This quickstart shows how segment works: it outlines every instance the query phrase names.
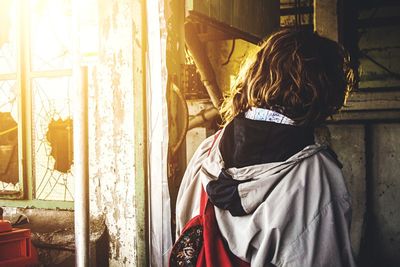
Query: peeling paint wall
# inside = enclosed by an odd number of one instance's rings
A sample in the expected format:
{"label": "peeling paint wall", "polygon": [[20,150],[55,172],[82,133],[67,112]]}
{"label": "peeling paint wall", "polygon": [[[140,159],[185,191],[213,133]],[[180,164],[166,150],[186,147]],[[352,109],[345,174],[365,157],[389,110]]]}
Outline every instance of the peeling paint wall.
{"label": "peeling paint wall", "polygon": [[100,34],[99,61],[97,69],[93,71],[94,88],[90,94],[90,145],[90,177],[91,200],[90,206],[92,215],[98,216],[104,214],[110,242],[110,266],[135,266],[135,231],[136,227],[134,203],[135,177],[134,154],[135,150],[134,129],[133,61],[133,18],[132,1],[127,0],[115,1],[99,0],[99,22]]}
{"label": "peeling paint wall", "polygon": [[[89,63],[89,141],[90,223],[90,258],[92,266],[107,266],[107,262],[112,266],[137,266],[137,229],[135,213],[136,203],[144,200],[135,200],[135,168],[147,168],[143,166],[135,166],[135,138],[145,133],[135,133],[135,125],[143,125],[144,122],[135,123],[135,112],[141,107],[136,107],[139,97],[133,93],[145,92],[144,84],[138,77],[142,75],[142,18],[141,9],[143,2],[139,0],[121,0],[117,1],[97,0],[98,19],[99,29],[99,39],[98,60],[95,64]],[[31,222],[29,226],[32,230],[32,239],[38,248],[40,262],[46,266],[74,266],[74,234],[73,211],[67,211],[21,208],[5,208],[5,214],[7,219],[19,213],[26,214]]]}

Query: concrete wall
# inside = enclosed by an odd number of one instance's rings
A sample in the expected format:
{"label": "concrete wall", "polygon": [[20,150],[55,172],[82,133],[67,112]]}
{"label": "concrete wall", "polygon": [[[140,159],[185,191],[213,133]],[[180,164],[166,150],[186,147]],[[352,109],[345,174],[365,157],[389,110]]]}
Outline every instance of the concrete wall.
{"label": "concrete wall", "polygon": [[371,206],[371,223],[375,226],[373,231],[368,233],[372,240],[371,244],[377,258],[381,258],[385,266],[398,266],[400,263],[400,258],[398,254],[400,250],[400,185],[399,176],[400,178],[400,170],[398,165],[400,162],[400,144],[399,140],[400,132],[400,124],[375,124],[371,130],[371,163],[372,179],[370,185],[370,192],[372,201]]}
{"label": "concrete wall", "polygon": [[340,161],[343,165],[343,172],[347,186],[352,196],[352,205],[353,211],[351,229],[351,239],[354,252],[358,255],[360,248],[361,237],[363,233],[364,217],[366,209],[366,186],[365,179],[366,173],[365,134],[364,126],[360,124],[353,124],[349,125],[330,125],[328,129],[330,138],[328,142],[337,154]]}
{"label": "concrete wall", "polygon": [[400,246],[400,182],[398,178],[400,174],[398,166],[400,159],[400,143],[398,139],[400,132],[400,124],[393,122],[389,123],[369,122],[364,121],[356,124],[341,123],[328,126],[330,138],[329,142],[338,155],[339,159],[344,165],[343,170],[348,187],[352,195],[353,209],[353,217],[351,230],[353,248],[359,260],[361,266],[399,266],[400,260],[398,253]]}

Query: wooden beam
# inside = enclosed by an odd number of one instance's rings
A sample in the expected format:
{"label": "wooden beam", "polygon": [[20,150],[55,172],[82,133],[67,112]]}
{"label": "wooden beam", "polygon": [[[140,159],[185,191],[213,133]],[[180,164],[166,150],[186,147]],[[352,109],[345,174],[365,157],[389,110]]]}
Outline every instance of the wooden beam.
{"label": "wooden beam", "polygon": [[391,123],[398,123],[400,120],[400,110],[366,110],[362,111],[342,111],[332,117],[334,118],[327,121],[328,124],[344,124],[351,123],[368,122]]}
{"label": "wooden beam", "polygon": [[346,111],[352,111],[375,110],[400,110],[400,90],[396,91],[392,91],[382,90],[383,91],[375,90],[370,90],[362,91],[364,90],[359,90],[350,97],[346,106],[344,109]]}
{"label": "wooden beam", "polygon": [[288,8],[284,8],[280,9],[280,16],[287,16],[299,14],[308,14],[313,12],[313,7],[311,6],[305,6],[303,7],[296,8],[294,7]]}
{"label": "wooden beam", "polygon": [[400,25],[400,16],[392,16],[390,17],[384,17],[368,19],[364,19],[358,20],[358,28],[365,28],[380,27],[384,27]]}
{"label": "wooden beam", "polygon": [[242,39],[246,41],[250,42],[254,44],[259,44],[262,40],[261,38],[252,34],[248,33],[226,24],[209,17],[203,15],[198,12],[194,11],[189,11],[189,16],[185,17],[188,22],[197,23],[205,25],[209,28],[212,28],[218,31],[225,32],[225,34],[231,36],[230,40],[231,39]]}

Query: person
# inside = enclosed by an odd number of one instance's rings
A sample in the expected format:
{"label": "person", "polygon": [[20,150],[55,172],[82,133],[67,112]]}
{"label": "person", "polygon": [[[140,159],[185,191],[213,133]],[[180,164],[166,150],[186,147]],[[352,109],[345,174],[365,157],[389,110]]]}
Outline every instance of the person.
{"label": "person", "polygon": [[321,266],[355,266],[350,239],[351,199],[342,174],[341,165],[333,151],[325,144],[314,143],[314,129],[320,126],[343,106],[350,91],[354,85],[354,74],[349,65],[349,60],[343,48],[337,43],[308,30],[280,30],[273,34],[262,44],[253,61],[240,77],[223,104],[221,111],[225,124],[219,132],[203,141],[188,164],[177,198],[176,213],[176,228],[178,237],[186,223],[199,213],[200,194],[203,187],[214,207],[216,222],[223,238],[232,253],[253,266],[297,266],[302,267]]}

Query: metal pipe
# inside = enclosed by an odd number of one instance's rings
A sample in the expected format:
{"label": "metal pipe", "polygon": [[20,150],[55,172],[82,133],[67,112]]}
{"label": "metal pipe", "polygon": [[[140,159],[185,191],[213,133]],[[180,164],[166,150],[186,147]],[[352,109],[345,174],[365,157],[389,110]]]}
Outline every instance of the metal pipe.
{"label": "metal pipe", "polygon": [[74,211],[75,245],[75,266],[80,267],[84,267],[89,266],[89,187],[88,154],[88,67],[81,67],[80,38],[79,39],[80,25],[80,17],[83,16],[81,8],[82,3],[78,0],[72,0],[72,29],[75,34],[72,41],[73,65],[73,70],[72,75],[74,88],[73,125],[74,176],[75,180],[74,193]]}
{"label": "metal pipe", "polygon": [[206,89],[215,108],[219,109],[223,99],[222,93],[217,83],[216,76],[205,49],[205,46],[198,36],[198,32],[195,24],[190,22],[185,22],[185,40],[197,68],[200,74],[201,79]]}
{"label": "metal pipe", "polygon": [[73,116],[73,139],[75,180],[74,205],[75,233],[75,244],[76,266],[79,267],[89,266],[89,185],[88,154],[88,71],[87,67],[81,67],[80,72],[78,76],[80,83],[76,88],[75,106]]}
{"label": "metal pipe", "polygon": [[208,123],[218,117],[219,113],[217,109],[213,107],[203,110],[197,114],[189,120],[188,130],[190,130],[194,128],[203,126],[207,123]]}

